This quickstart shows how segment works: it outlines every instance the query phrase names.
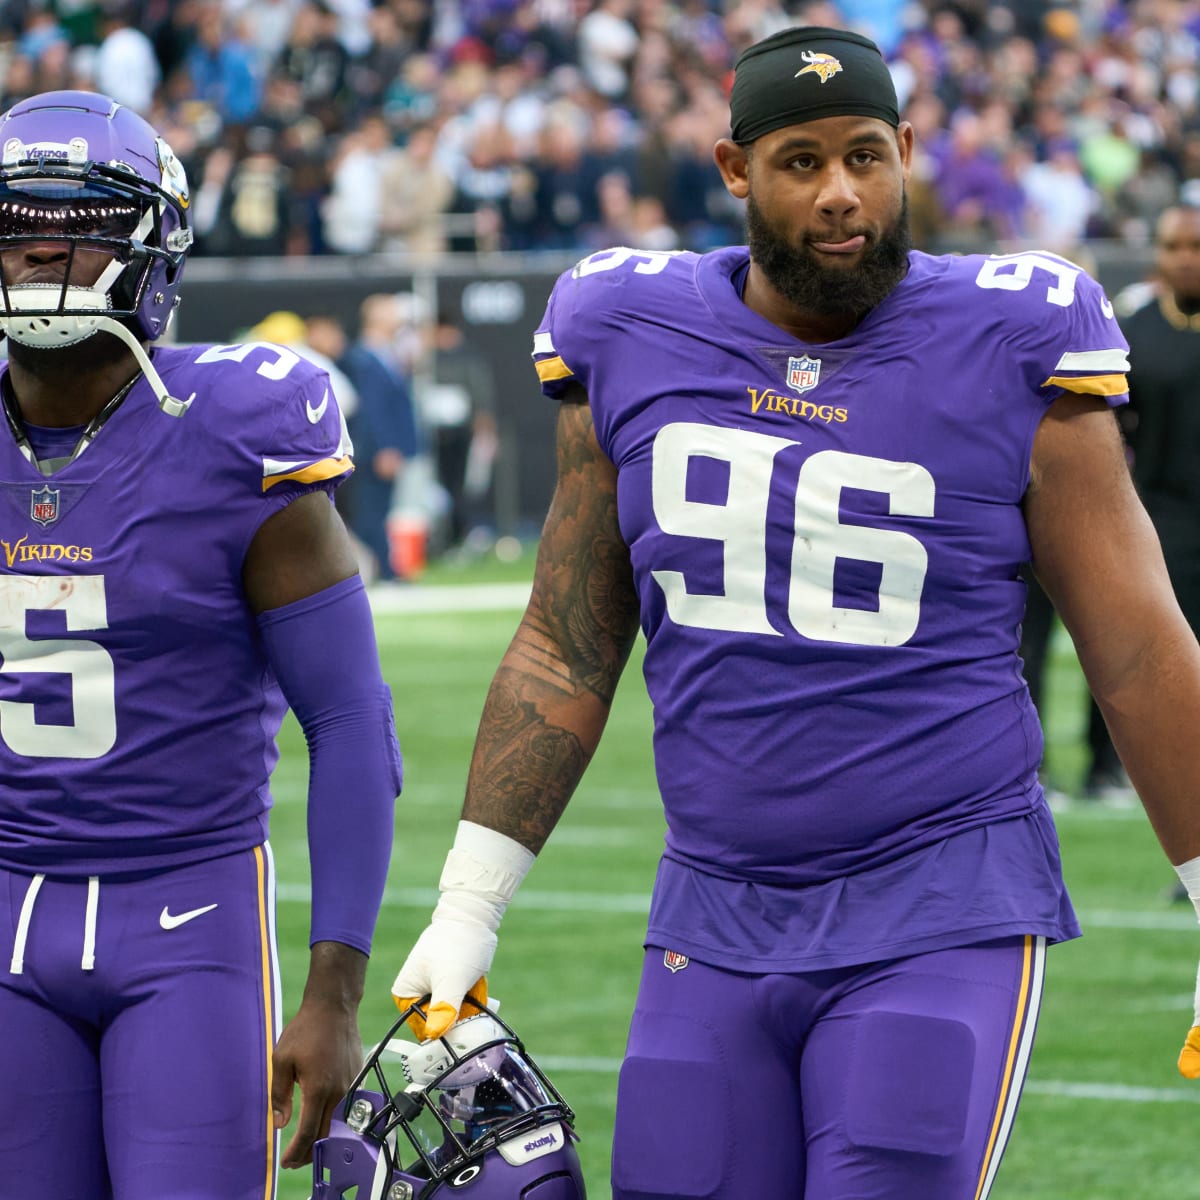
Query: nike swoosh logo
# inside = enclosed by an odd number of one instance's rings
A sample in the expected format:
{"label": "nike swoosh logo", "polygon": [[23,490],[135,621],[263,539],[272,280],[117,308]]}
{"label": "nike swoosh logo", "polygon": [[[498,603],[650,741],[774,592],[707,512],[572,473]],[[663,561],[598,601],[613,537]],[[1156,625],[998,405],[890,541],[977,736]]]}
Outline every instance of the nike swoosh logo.
{"label": "nike swoosh logo", "polygon": [[1103,313],[1106,318],[1111,319],[1114,317],[1114,309],[1112,304],[1107,297],[1101,298],[1101,308]]}
{"label": "nike swoosh logo", "polygon": [[315,409],[312,405],[310,401],[306,400],[306,414],[309,422],[315,424],[319,422],[327,409],[329,398],[329,390],[326,388],[322,401]]}
{"label": "nike swoosh logo", "polygon": [[175,915],[170,913],[165,905],[160,915],[159,922],[162,929],[171,930],[215,909],[218,905],[215,903]]}

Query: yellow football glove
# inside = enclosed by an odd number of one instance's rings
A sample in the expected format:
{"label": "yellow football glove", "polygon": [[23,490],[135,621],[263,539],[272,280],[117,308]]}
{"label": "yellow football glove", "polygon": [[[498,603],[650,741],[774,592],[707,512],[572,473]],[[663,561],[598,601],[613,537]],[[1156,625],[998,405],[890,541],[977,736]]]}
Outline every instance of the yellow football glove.
{"label": "yellow football glove", "polygon": [[1192,1027],[1188,1034],[1178,1060],[1178,1069],[1185,1078],[1192,1079],[1200,1078],[1200,1023]]}
{"label": "yellow football glove", "polygon": [[[467,992],[461,1004],[457,1009],[451,1001],[433,1004],[431,999],[424,1005],[425,1017],[418,1010],[409,1017],[407,1024],[418,1040],[423,1041],[442,1036],[457,1022],[475,1015],[488,1006],[488,994],[486,977],[481,977]],[[393,1001],[402,1013],[424,997],[399,997],[393,990]]]}

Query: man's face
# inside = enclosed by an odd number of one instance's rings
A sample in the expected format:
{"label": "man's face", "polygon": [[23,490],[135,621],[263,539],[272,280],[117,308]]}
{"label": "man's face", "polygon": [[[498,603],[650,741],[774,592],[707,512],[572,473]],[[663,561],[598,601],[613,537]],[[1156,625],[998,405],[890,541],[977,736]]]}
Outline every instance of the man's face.
{"label": "man's face", "polygon": [[[114,255],[114,250],[79,239],[98,238],[128,239],[136,227],[139,215],[136,204],[120,199],[48,199],[14,193],[0,194],[0,266],[6,288],[64,283],[69,265],[71,286],[87,287],[95,284]],[[23,239],[20,243],[6,243],[3,239],[14,235]]]}
{"label": "man's face", "polygon": [[1200,302],[1200,211],[1178,208],[1167,209],[1160,218],[1156,231],[1157,271],[1162,281],[1178,302],[1193,305]]}
{"label": "man's face", "polygon": [[860,316],[880,302],[905,275],[910,244],[904,187],[911,157],[912,131],[906,124],[896,130],[879,119],[852,116],[827,118],[774,131],[757,139],[749,153],[746,170],[747,230],[751,255],[775,290],[798,308],[815,313]]}

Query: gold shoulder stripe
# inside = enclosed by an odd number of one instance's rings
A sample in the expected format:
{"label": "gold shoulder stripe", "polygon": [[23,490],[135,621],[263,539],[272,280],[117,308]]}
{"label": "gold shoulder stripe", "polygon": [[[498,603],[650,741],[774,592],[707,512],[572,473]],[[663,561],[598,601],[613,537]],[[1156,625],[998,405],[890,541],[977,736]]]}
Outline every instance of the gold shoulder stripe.
{"label": "gold shoulder stripe", "polygon": [[535,362],[535,369],[540,380],[544,382],[571,377],[575,374],[566,364],[560,356],[541,360]]}
{"label": "gold shoulder stripe", "polygon": [[335,477],[353,469],[353,462],[348,456],[337,459],[325,459],[297,470],[264,478],[262,487],[265,492],[277,483],[290,480],[301,483],[311,483]]}
{"label": "gold shoulder stripe", "polygon": [[1040,386],[1045,387],[1055,386],[1080,394],[1109,396],[1124,394],[1130,389],[1125,375],[1106,374],[1091,376],[1051,376]]}

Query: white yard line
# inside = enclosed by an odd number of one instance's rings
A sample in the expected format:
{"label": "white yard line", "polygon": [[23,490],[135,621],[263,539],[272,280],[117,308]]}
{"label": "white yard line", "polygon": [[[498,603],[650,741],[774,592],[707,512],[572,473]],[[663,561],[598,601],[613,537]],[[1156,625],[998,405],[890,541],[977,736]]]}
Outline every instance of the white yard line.
{"label": "white yard line", "polygon": [[1178,1089],[1141,1087],[1099,1082],[1078,1082],[1055,1080],[1027,1080],[1024,1086],[1024,1092],[1034,1094],[1106,1101],[1137,1103],[1172,1103],[1195,1104],[1200,1103],[1200,1092],[1183,1085]]}
{"label": "white yard line", "polygon": [[401,584],[375,584],[368,588],[368,598],[374,613],[388,613],[438,614],[452,612],[522,610],[528,602],[531,591],[531,582],[514,583],[443,585]]}

